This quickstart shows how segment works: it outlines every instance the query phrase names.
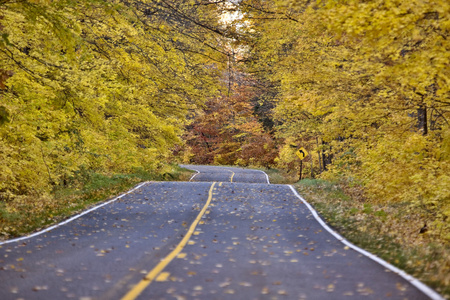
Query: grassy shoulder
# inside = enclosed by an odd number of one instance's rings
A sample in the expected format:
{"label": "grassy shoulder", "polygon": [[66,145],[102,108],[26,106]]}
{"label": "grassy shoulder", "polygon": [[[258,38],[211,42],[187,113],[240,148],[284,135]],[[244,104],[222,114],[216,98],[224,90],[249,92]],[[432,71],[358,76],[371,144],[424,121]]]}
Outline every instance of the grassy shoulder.
{"label": "grassy shoulder", "polygon": [[450,299],[450,246],[439,230],[431,228],[426,233],[419,233],[424,225],[423,214],[419,208],[411,209],[409,203],[376,204],[367,202],[361,190],[355,187],[351,187],[345,184],[315,179],[305,179],[300,181],[287,173],[277,170],[264,170],[269,176],[271,183],[292,184],[297,190],[309,203],[313,205],[325,221],[347,239],[356,245],[369,251],[410,274],[431,287],[437,291],[447,299]]}
{"label": "grassy shoulder", "polygon": [[162,174],[137,169],[134,173],[124,174],[105,175],[91,172],[81,172],[64,186],[56,186],[51,194],[31,199],[33,195],[18,199],[11,203],[0,203],[0,240],[3,240],[25,235],[42,229],[48,227],[101,202],[115,197],[137,185],[138,183],[148,181],[187,181],[192,175],[192,171],[174,165],[170,172]]}
{"label": "grassy shoulder", "polygon": [[271,184],[292,184],[296,183],[298,180],[298,176],[287,172],[283,170],[275,169],[257,168],[260,170],[265,172],[269,177],[269,179]]}

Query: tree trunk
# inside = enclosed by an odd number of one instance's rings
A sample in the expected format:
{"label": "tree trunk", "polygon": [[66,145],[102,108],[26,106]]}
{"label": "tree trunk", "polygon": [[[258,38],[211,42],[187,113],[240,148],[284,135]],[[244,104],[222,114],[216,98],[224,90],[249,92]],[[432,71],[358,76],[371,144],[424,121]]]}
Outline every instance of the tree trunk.
{"label": "tree trunk", "polygon": [[[332,160],[332,155],[330,154],[326,155],[323,149],[322,150],[322,157],[323,167],[324,171],[328,170],[327,165],[331,164]],[[327,143],[322,140],[322,145],[328,145],[328,143]],[[331,151],[331,146],[330,149]]]}
{"label": "tree trunk", "polygon": [[322,167],[321,158],[321,154],[319,148],[319,142],[318,137],[316,137],[317,147],[318,158],[319,166],[319,173],[322,173]]}
{"label": "tree trunk", "polygon": [[424,105],[417,109],[418,127],[419,131],[422,131],[423,136],[428,134],[428,127],[427,122],[428,124],[427,117],[427,109],[425,105]]}

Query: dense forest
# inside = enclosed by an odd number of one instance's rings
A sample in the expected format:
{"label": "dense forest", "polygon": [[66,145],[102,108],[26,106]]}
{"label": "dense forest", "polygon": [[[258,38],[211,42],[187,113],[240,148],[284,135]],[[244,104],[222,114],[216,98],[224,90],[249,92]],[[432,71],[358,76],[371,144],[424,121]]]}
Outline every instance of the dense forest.
{"label": "dense forest", "polygon": [[0,209],[10,214],[26,203],[33,203],[34,209],[39,210],[55,187],[68,184],[85,173],[94,172],[106,174],[124,173],[142,169],[163,173],[173,158],[173,150],[183,144],[180,137],[189,122],[187,116],[197,109],[208,99],[217,95],[220,88],[220,74],[226,55],[221,44],[225,34],[219,26],[220,10],[208,2],[194,1],[109,1],[100,0],[72,1],[11,1],[0,1],[0,90]]}
{"label": "dense forest", "polygon": [[39,210],[55,187],[67,184],[85,172],[112,174],[144,169],[163,174],[173,162],[254,166],[285,169],[297,173],[299,161],[295,153],[299,146],[310,152],[304,163],[306,176],[337,180],[362,188],[368,201],[407,203],[406,210],[420,209],[439,233],[450,233],[450,39],[450,5],[447,0],[427,1],[348,0],[344,1],[276,0],[209,1],[205,0],[80,0],[34,0],[22,1],[0,0],[0,212],[15,212],[26,202]]}
{"label": "dense forest", "polygon": [[358,1],[295,1],[285,0],[273,1],[249,0],[240,2],[236,6],[241,15],[234,20],[241,42],[233,46],[231,66],[226,78],[233,91],[224,105],[222,97],[209,101],[205,111],[196,120],[189,130],[188,136],[196,153],[195,162],[274,166],[298,172],[299,158],[294,154],[299,147],[303,147],[311,154],[305,159],[304,168],[308,176],[344,181],[347,185],[361,187],[368,202],[405,204],[405,214],[416,210],[419,219],[429,220],[436,232],[450,240],[450,123],[450,4],[446,1]]}

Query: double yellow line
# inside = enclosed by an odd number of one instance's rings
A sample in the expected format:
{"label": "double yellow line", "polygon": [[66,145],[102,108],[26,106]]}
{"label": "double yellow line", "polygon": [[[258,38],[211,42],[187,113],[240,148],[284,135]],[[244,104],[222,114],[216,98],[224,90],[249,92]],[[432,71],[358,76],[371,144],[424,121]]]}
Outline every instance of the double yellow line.
{"label": "double yellow line", "polygon": [[188,242],[194,232],[196,227],[205,213],[212,199],[214,187],[216,183],[215,181],[211,186],[209,191],[209,195],[206,203],[194,221],[191,225],[187,233],[184,237],[172,252],[159,262],[147,275],[122,298],[122,300],[134,300],[144,291],[147,286],[151,284],[154,280],[163,270],[182,250]]}

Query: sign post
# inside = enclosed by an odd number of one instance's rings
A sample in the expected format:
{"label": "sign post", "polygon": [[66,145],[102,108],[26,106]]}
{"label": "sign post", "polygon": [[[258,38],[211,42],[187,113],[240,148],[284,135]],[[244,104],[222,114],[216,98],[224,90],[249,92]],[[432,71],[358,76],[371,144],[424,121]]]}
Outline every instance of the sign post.
{"label": "sign post", "polygon": [[300,161],[300,167],[299,176],[299,180],[302,180],[302,173],[303,163],[302,165],[303,160],[308,154],[308,152],[302,147],[298,149],[295,154],[299,157]]}

